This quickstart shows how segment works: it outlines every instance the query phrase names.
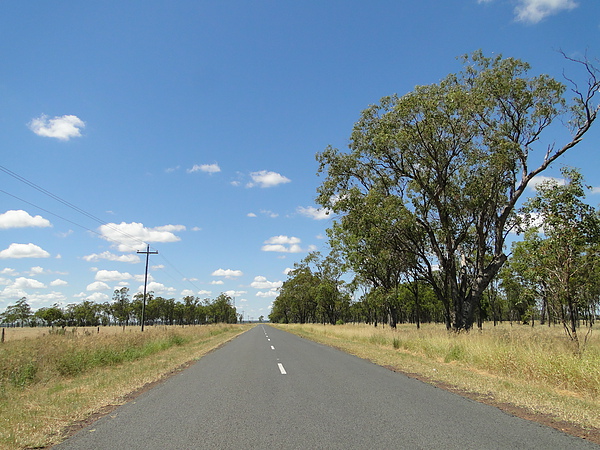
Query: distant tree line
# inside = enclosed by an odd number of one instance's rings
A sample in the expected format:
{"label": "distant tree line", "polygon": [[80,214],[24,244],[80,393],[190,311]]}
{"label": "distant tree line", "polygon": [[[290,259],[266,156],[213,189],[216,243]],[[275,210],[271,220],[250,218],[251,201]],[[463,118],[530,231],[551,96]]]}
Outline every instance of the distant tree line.
{"label": "distant tree line", "polygon": [[[114,291],[112,302],[96,303],[86,299],[82,302],[61,307],[57,304],[50,307],[44,307],[33,312],[25,297],[22,298],[13,305],[8,306],[0,316],[1,324],[16,326],[48,326],[57,327],[100,326],[117,325],[121,326],[134,325],[141,325],[143,294],[137,292],[131,300],[127,286]],[[220,323],[237,323],[238,316],[231,297],[223,293],[213,300],[209,299],[201,300],[197,297],[191,296],[184,297],[181,301],[176,301],[173,297],[168,299],[148,293],[146,298],[145,315],[145,325],[186,325]]]}
{"label": "distant tree line", "polygon": [[[312,255],[294,268],[273,305],[270,320],[280,322],[332,322],[349,320],[382,323],[441,321],[452,331],[468,330],[486,320],[507,320],[559,322],[576,341],[579,323],[592,324],[598,312],[599,271],[598,264],[598,212],[583,203],[585,185],[575,169],[564,172],[565,184],[550,183],[537,187],[537,196],[520,208],[524,192],[534,179],[565,153],[580,143],[596,119],[599,108],[595,99],[600,89],[598,70],[586,60],[569,60],[583,69],[587,79],[579,85],[568,79],[574,98],[570,102],[565,99],[566,85],[546,75],[528,76],[529,65],[515,58],[485,57],[480,51],[464,57],[464,69],[433,85],[421,86],[401,97],[390,96],[364,110],[351,135],[348,153],[330,147],[316,156],[324,179],[318,190],[318,203],[337,217],[328,231],[331,255],[323,258]],[[540,143],[549,130],[562,122],[569,133],[562,144],[554,142]],[[507,239],[516,233],[524,233],[525,239],[507,252]]]}

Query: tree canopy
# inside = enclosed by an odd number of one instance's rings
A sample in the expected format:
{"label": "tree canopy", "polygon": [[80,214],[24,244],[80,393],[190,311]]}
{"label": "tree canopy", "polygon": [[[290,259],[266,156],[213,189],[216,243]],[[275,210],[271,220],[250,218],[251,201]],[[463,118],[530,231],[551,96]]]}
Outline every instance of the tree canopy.
{"label": "tree canopy", "polygon": [[[519,219],[514,209],[531,180],[567,151],[580,142],[595,120],[598,110],[593,100],[600,86],[595,68],[586,61],[579,61],[589,78],[584,91],[572,83],[575,99],[569,103],[565,97],[567,86],[546,75],[529,76],[530,65],[515,58],[487,57],[479,51],[463,58],[464,67],[461,72],[449,75],[437,84],[419,86],[404,96],[388,96],[366,109],[352,131],[348,153],[329,147],[317,156],[324,179],[318,190],[318,203],[341,216],[337,224],[338,231],[365,239],[364,230],[358,230],[353,216],[369,215],[387,223],[378,227],[388,229],[393,221],[406,224],[395,228],[404,229],[401,244],[388,242],[395,252],[411,252],[416,277],[427,281],[445,307],[447,326],[458,330],[471,328],[485,291],[507,259],[505,248],[506,237]],[[569,124],[571,135],[561,144],[543,140],[550,126],[561,121]],[[397,215],[384,213],[389,198],[394,199]],[[377,254],[362,255],[364,267]]]}

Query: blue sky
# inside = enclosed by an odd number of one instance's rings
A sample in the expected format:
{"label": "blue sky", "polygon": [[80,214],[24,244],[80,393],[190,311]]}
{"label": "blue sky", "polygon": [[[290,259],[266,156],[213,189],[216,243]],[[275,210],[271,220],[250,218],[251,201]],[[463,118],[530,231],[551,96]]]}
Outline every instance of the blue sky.
{"label": "blue sky", "polygon": [[[575,57],[600,57],[600,3],[596,0],[460,0],[407,2],[386,0],[252,1],[86,1],[35,2],[5,1],[0,3],[0,132],[2,136],[0,191],[0,311],[25,295],[33,308],[91,300],[98,302],[110,301],[114,289],[127,285],[134,294],[143,286],[144,259],[135,252],[147,243],[160,254],[150,256],[151,289],[163,297],[180,299],[185,295],[214,298],[223,291],[233,296],[246,317],[268,316],[271,302],[290,268],[311,250],[326,250],[325,231],[332,221],[318,210],[314,200],[319,182],[315,154],[329,145],[345,149],[352,127],[363,109],[386,95],[411,92],[415,85],[433,83],[461,68],[457,56],[476,50],[520,58],[533,64],[531,74],[547,73],[562,80],[563,69],[575,78],[579,70],[564,60],[558,50]],[[562,163],[581,168],[588,184],[600,187],[598,149],[600,131],[594,130],[545,175],[558,176]],[[596,206],[600,196],[593,193],[588,199]]]}

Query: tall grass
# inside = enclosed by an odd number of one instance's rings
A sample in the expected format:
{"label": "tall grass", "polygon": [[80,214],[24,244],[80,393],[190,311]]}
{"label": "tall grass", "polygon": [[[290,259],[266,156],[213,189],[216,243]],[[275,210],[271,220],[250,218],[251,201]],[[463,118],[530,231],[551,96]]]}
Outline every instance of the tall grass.
{"label": "tall grass", "polygon": [[73,333],[51,334],[33,339],[16,340],[4,343],[0,349],[0,389],[7,384],[17,387],[24,387],[34,383],[43,382],[62,377],[69,377],[79,375],[95,368],[119,364],[128,361],[133,361],[156,353],[176,345],[182,345],[191,339],[176,328],[164,328],[143,333],[127,331],[117,334],[88,334],[78,335]]}

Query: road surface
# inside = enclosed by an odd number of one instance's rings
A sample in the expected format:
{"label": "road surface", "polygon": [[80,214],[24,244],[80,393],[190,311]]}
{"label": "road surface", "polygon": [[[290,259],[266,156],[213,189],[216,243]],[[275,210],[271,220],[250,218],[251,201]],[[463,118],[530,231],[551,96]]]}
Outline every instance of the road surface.
{"label": "road surface", "polygon": [[473,401],[391,371],[361,359],[262,324],[246,332],[216,351],[205,356],[189,368],[102,418],[54,448],[59,449],[217,449],[525,449],[600,449],[597,445],[544,426],[511,416],[493,407]]}

